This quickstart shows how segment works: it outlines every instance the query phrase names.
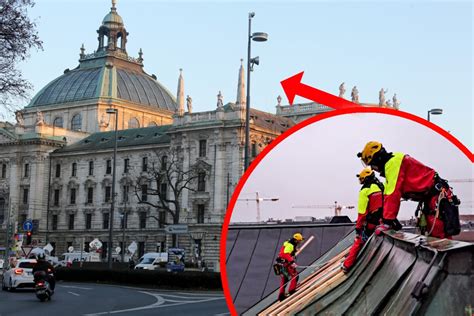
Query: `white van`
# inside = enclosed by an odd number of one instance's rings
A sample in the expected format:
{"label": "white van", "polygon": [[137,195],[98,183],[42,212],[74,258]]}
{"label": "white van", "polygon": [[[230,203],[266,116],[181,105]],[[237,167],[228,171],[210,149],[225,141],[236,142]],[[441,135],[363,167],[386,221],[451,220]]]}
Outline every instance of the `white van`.
{"label": "white van", "polygon": [[96,253],[80,252],[71,252],[69,253],[65,253],[61,255],[61,259],[58,264],[60,266],[67,266],[67,263],[78,262],[82,261],[85,262],[100,262],[100,254]]}
{"label": "white van", "polygon": [[154,270],[159,267],[159,264],[168,262],[168,253],[166,252],[162,252],[160,253],[148,253],[142,256],[137,264],[134,269]]}

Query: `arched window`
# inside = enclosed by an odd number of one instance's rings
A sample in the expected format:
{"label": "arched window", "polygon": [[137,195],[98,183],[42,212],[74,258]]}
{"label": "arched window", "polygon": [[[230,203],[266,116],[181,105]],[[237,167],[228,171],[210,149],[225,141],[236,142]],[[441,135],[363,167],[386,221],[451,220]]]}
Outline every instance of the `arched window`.
{"label": "arched window", "polygon": [[81,114],[77,114],[75,115],[74,115],[71,121],[71,129],[74,131],[80,131],[82,128],[82,119]]}
{"label": "arched window", "polygon": [[149,121],[148,127],[152,127],[157,126],[156,122],[152,121],[150,123]]}
{"label": "arched window", "polygon": [[61,117],[56,117],[53,122],[53,126],[56,127],[64,128],[63,127],[63,118]]}
{"label": "arched window", "polygon": [[132,118],[129,120],[128,127],[129,128],[139,128],[140,126],[139,122],[137,118]]}

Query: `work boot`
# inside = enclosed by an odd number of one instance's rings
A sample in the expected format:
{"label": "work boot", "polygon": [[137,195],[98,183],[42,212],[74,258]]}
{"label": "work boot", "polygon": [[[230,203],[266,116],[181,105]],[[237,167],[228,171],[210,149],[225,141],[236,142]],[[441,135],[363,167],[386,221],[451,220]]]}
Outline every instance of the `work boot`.
{"label": "work boot", "polygon": [[286,294],[280,294],[278,298],[278,299],[280,302],[287,298],[289,296]]}
{"label": "work boot", "polygon": [[349,270],[344,264],[343,262],[340,267],[344,274],[346,274],[350,271]]}

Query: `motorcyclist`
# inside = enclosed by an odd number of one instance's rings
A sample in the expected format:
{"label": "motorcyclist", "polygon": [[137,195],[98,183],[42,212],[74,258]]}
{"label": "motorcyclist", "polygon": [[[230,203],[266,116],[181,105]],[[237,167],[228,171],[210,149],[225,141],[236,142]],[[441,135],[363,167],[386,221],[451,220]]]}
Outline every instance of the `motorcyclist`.
{"label": "motorcyclist", "polygon": [[[35,275],[35,272],[42,271],[46,272],[46,280],[50,285],[51,290],[54,291],[55,287],[55,281],[54,272],[55,274],[54,268],[50,263],[45,260],[45,255],[44,253],[40,253],[36,255],[37,261],[33,268],[33,275]],[[36,278],[35,281],[36,283]]]}

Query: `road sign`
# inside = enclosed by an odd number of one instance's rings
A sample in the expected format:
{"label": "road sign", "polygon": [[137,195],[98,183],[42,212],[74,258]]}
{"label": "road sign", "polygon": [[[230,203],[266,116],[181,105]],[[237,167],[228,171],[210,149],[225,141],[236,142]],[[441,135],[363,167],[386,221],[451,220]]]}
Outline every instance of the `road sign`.
{"label": "road sign", "polygon": [[137,250],[137,245],[135,241],[133,241],[128,247],[128,251],[132,254],[134,254]]}
{"label": "road sign", "polygon": [[54,249],[50,243],[49,243],[44,247],[43,248],[44,250],[50,254],[51,254],[51,253]]}
{"label": "road sign", "polygon": [[32,231],[33,227],[33,222],[30,220],[26,220],[23,224],[23,230],[29,232],[27,231]]}
{"label": "road sign", "polygon": [[120,247],[116,247],[115,250],[116,254],[119,254],[121,252],[121,248]]}
{"label": "road sign", "polygon": [[100,242],[100,240],[96,238],[95,240],[94,238],[94,240],[90,242],[89,246],[93,249],[97,250],[101,248],[102,246],[102,242]]}
{"label": "road sign", "polygon": [[68,248],[68,252],[73,252],[74,251],[74,247],[73,246],[69,246]]}
{"label": "road sign", "polygon": [[188,226],[183,224],[176,224],[172,225],[169,225],[165,227],[165,231],[168,233],[173,234],[183,234],[188,233]]}

